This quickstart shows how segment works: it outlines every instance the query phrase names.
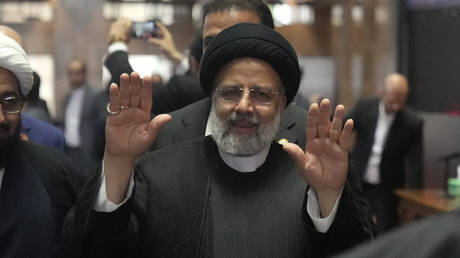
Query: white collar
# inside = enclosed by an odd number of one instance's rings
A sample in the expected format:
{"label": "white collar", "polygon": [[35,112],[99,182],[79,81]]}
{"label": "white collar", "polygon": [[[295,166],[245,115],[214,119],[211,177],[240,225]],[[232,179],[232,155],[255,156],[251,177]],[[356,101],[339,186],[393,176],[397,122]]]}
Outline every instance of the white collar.
{"label": "white collar", "polygon": [[126,52],[128,51],[128,47],[126,43],[118,41],[119,42],[115,42],[109,45],[108,49],[108,53],[110,54],[117,51],[122,51]]}
{"label": "white collar", "polygon": [[395,115],[394,113],[390,114],[387,114],[385,110],[385,106],[383,102],[384,101],[379,101],[379,115],[380,117],[389,121],[392,121],[394,119]]}
{"label": "white collar", "polygon": [[269,150],[271,145],[269,145],[258,153],[252,156],[244,157],[237,156],[227,153],[219,148],[218,148],[220,156],[225,163],[230,167],[235,170],[243,173],[252,172],[256,171],[265,161],[268,155]]}

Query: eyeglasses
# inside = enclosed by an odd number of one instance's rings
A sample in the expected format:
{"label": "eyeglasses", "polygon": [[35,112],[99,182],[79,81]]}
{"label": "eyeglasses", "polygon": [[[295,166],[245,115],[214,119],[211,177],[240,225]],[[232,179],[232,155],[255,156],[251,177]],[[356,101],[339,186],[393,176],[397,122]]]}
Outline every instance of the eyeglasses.
{"label": "eyeglasses", "polygon": [[268,89],[258,88],[254,88],[232,87],[225,87],[221,88],[216,88],[216,91],[223,100],[227,102],[238,102],[242,97],[245,91],[249,91],[251,100],[254,104],[259,105],[269,105],[275,100],[275,96],[280,94],[280,92],[274,91]]}
{"label": "eyeglasses", "polygon": [[0,98],[0,102],[2,109],[3,112],[9,114],[16,114],[20,112],[23,106],[23,102],[24,98],[23,97],[13,96],[8,96],[1,99]]}

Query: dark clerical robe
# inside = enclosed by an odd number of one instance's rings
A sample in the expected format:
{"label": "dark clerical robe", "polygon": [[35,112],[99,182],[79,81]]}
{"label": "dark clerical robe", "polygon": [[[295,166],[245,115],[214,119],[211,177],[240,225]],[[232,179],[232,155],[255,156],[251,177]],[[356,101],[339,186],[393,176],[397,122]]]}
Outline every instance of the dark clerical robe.
{"label": "dark clerical robe", "polygon": [[0,191],[0,257],[19,257],[50,258],[61,256],[61,238],[63,231],[64,220],[68,212],[73,205],[81,185],[81,180],[78,173],[69,158],[55,148],[20,141],[13,147],[8,150],[4,177]]}
{"label": "dark clerical robe", "polygon": [[344,249],[369,237],[370,225],[369,213],[359,194],[349,182],[344,189],[335,220],[327,233],[320,233],[316,231],[306,211],[306,196],[307,187],[291,157],[276,143],[272,143],[266,162],[253,173],[240,173],[227,166],[221,159],[214,141],[209,136],[191,141],[169,146],[139,158],[135,170],[135,186],[133,194],[129,201],[112,213],[99,213],[92,210],[100,183],[100,174],[90,180],[77,204],[74,231],[76,238],[72,252],[75,256],[88,257],[321,257]]}

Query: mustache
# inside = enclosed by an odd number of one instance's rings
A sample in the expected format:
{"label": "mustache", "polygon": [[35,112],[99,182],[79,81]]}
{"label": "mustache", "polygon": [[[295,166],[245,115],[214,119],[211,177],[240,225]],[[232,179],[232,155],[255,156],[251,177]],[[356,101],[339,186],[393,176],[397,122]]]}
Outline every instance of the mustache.
{"label": "mustache", "polygon": [[259,121],[254,114],[250,115],[251,114],[241,114],[233,111],[228,120],[231,122],[239,122],[246,123],[259,124]]}

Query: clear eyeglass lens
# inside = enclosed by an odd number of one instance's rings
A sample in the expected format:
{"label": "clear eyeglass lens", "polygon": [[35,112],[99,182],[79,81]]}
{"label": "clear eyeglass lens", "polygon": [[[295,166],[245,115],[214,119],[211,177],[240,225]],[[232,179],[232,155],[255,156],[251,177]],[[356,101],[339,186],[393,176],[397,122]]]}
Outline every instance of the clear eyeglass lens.
{"label": "clear eyeglass lens", "polygon": [[246,88],[235,88],[229,87],[227,88],[218,88],[218,91],[220,95],[225,101],[229,101],[231,102],[235,101],[239,101],[243,95],[244,91],[249,90],[250,92],[250,96],[251,100],[258,104],[269,104],[274,100],[274,96],[278,93],[276,92],[265,89],[257,88],[244,89]]}
{"label": "clear eyeglass lens", "polygon": [[3,111],[7,113],[18,113],[21,109],[21,102],[20,98],[11,96],[12,97],[6,97],[2,100],[0,102],[1,102]]}

